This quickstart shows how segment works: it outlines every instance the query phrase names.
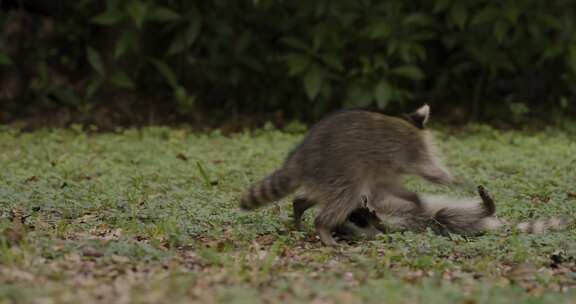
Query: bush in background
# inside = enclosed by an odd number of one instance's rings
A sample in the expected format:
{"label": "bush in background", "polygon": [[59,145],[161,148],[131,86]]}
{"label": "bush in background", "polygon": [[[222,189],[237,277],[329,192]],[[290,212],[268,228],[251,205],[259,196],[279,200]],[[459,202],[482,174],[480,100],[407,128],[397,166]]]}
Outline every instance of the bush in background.
{"label": "bush in background", "polygon": [[37,113],[66,110],[68,121],[110,120],[133,123],[133,113],[146,113],[139,120],[153,120],[152,116],[161,115],[164,120],[186,119],[196,121],[232,119],[242,114],[275,113],[279,118],[315,119],[328,111],[343,107],[364,107],[403,111],[421,102],[433,103],[435,110],[458,120],[503,118],[510,121],[520,120],[530,113],[544,113],[548,116],[574,110],[576,81],[576,6],[570,1],[459,1],[455,0],[417,1],[326,0],[308,1],[253,0],[224,1],[144,0],[62,1],[48,5],[39,0],[3,1],[4,14],[0,15],[0,96],[3,121]]}

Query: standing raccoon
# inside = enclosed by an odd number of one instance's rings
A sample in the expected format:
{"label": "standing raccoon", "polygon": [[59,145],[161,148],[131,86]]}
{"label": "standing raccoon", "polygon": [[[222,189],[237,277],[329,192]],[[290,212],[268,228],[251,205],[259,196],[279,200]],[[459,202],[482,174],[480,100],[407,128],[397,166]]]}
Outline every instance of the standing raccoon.
{"label": "standing raccoon", "polygon": [[474,198],[453,198],[437,195],[428,195],[422,196],[422,208],[415,208],[402,199],[388,195],[377,198],[365,207],[355,210],[344,224],[338,227],[335,232],[345,238],[353,238],[364,237],[369,239],[375,237],[376,233],[401,232],[405,231],[422,232],[429,228],[436,233],[441,235],[456,234],[467,236],[476,236],[505,227],[513,227],[520,232],[524,233],[539,234],[562,229],[569,225],[570,221],[564,218],[558,217],[542,218],[531,221],[521,222],[512,226],[510,222],[495,216],[496,208],[494,201],[487,191],[482,186],[478,186],[478,192],[480,199]]}
{"label": "standing raccoon", "polygon": [[302,215],[307,209],[317,204],[323,205],[315,220],[316,230],[322,242],[329,246],[337,244],[330,232],[346,221],[350,213],[383,192],[410,202],[417,208],[421,208],[422,202],[417,194],[404,188],[400,182],[400,176],[408,174],[420,176],[434,183],[449,185],[454,183],[453,177],[440,161],[438,152],[433,143],[431,133],[424,128],[429,116],[429,106],[425,105],[403,118],[394,117],[374,112],[357,110],[345,111],[334,114],[322,120],[311,129],[300,144],[289,153],[282,167],[251,187],[242,197],[240,207],[245,210],[252,210],[288,195],[296,190],[300,190],[293,204],[295,226],[299,228]]}

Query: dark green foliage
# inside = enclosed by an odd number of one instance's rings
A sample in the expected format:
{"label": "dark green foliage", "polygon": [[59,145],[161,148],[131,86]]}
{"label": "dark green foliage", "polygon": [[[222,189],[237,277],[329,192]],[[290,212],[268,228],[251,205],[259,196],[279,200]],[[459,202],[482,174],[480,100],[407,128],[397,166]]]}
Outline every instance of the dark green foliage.
{"label": "dark green foliage", "polygon": [[[34,100],[33,107],[65,105],[86,114],[102,105],[102,101],[121,92],[131,97],[128,108],[149,105],[193,118],[201,110],[220,109],[226,118],[232,113],[247,113],[280,111],[291,117],[312,118],[339,107],[407,108],[406,101],[432,102],[455,115],[464,110],[468,117],[481,115],[520,118],[529,112],[543,109],[564,112],[574,104],[576,76],[576,5],[571,1],[458,1],[454,0],[418,1],[342,1],[256,1],[111,0],[101,1],[84,0],[61,3],[50,9],[44,8],[42,21],[20,20],[21,16],[13,11],[0,18],[0,26],[19,24],[30,28],[18,31],[4,30],[0,43],[9,46],[15,35],[37,41],[20,42],[0,50],[0,70],[19,74],[19,92],[0,94],[4,106],[9,112],[22,111],[21,99]],[[6,77],[0,77],[2,90],[10,89]],[[31,13],[36,1],[22,1]]]}

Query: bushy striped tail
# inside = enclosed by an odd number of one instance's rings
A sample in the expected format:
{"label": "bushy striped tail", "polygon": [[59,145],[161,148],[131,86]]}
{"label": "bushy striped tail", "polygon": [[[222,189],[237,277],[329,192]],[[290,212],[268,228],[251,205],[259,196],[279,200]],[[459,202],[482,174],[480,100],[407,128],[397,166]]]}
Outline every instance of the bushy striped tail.
{"label": "bushy striped tail", "polygon": [[240,204],[241,209],[246,210],[253,210],[269,203],[280,199],[295,191],[298,186],[298,182],[284,169],[279,169],[261,181],[251,186],[249,190],[242,197]]}
{"label": "bushy striped tail", "polygon": [[550,232],[559,231],[567,228],[567,226],[571,225],[572,221],[564,217],[551,217],[547,218],[541,218],[530,221],[526,221],[516,224],[515,228],[522,233],[533,234],[542,234]]}

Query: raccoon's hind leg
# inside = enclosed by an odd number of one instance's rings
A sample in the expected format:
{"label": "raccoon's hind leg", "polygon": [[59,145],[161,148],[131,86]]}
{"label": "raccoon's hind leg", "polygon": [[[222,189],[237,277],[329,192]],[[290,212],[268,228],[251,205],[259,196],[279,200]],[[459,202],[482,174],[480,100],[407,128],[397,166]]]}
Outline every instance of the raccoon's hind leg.
{"label": "raccoon's hind leg", "polygon": [[424,165],[418,170],[418,174],[429,182],[450,187],[460,188],[469,192],[475,192],[476,188],[474,184],[467,180],[460,177],[455,178],[448,169],[447,169],[436,160],[432,159],[430,162]]}
{"label": "raccoon's hind leg", "polygon": [[427,164],[422,166],[419,170],[418,174],[425,179],[433,183],[448,186],[454,185],[456,183],[454,178],[450,172],[445,168],[437,163],[433,159]]}
{"label": "raccoon's hind leg", "polygon": [[496,208],[494,201],[490,195],[484,187],[480,185],[477,188],[478,193],[482,200],[483,206],[485,210],[485,216],[491,216],[495,214]]}
{"label": "raccoon's hind leg", "polygon": [[302,217],[305,211],[314,206],[316,203],[312,200],[308,198],[304,195],[299,195],[294,199],[293,204],[293,217],[294,225],[296,230],[302,230]]}
{"label": "raccoon's hind leg", "polygon": [[316,230],[323,244],[327,246],[337,246],[338,244],[332,236],[332,231],[345,222],[350,214],[356,209],[362,206],[361,196],[355,191],[347,190],[341,191],[326,191],[323,199],[326,200],[324,207],[317,216],[315,220],[315,224]]}
{"label": "raccoon's hind leg", "polygon": [[416,192],[409,190],[398,184],[388,184],[379,187],[381,192],[383,188],[389,194],[410,202],[415,203],[413,204],[421,210],[425,209],[424,208],[424,204],[419,196]]}

